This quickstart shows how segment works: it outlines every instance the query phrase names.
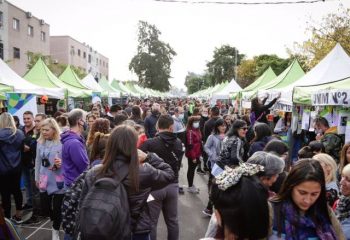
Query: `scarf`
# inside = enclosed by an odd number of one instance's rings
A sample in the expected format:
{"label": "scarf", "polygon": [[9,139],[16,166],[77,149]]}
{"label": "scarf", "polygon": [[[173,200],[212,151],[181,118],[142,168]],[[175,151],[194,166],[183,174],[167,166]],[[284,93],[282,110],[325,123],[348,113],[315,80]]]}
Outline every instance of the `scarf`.
{"label": "scarf", "polygon": [[336,211],[337,218],[338,218],[340,222],[350,217],[350,198],[342,195],[339,199]]}
{"label": "scarf", "polygon": [[306,215],[300,215],[300,214],[290,201],[286,201],[282,205],[281,211],[285,214],[284,221],[284,225],[286,237],[285,239],[308,239],[312,235],[316,234],[320,240],[333,240],[337,239],[336,235],[331,223],[323,216],[319,216],[320,223],[316,225],[314,221],[310,217]]}

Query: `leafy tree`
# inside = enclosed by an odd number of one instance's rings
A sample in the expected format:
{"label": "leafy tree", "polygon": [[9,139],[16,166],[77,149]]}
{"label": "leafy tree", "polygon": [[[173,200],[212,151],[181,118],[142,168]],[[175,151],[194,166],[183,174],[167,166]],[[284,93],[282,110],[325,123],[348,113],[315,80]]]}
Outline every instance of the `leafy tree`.
{"label": "leafy tree", "polygon": [[171,69],[171,63],[173,58],[177,53],[171,48],[169,44],[158,39],[161,33],[156,27],[155,25],[152,25],[144,21],[139,21],[138,32],[138,42],[137,53],[132,59],[129,65],[129,70],[133,71],[138,75],[139,83],[143,86],[162,91],[167,91],[170,89],[170,85],[169,81]]}
{"label": "leafy tree", "polygon": [[319,63],[331,50],[336,44],[336,43],[340,43],[345,50],[349,53],[350,51],[350,9],[346,9],[341,5],[337,13],[332,13],[327,15],[319,22],[314,22],[312,19],[308,24],[306,32],[311,37],[303,42],[294,44],[294,49],[287,49],[290,54],[300,56],[305,60],[306,67],[310,69]]}
{"label": "leafy tree", "polygon": [[289,59],[285,59],[281,58],[274,54],[272,55],[263,54],[258,56],[254,57],[254,59],[256,63],[256,77],[257,77],[264,73],[269,66],[273,69],[277,76],[281,73],[290,65],[293,60],[294,59],[287,58]]}
{"label": "leafy tree", "polygon": [[210,87],[210,75],[207,73],[206,73],[202,75],[191,72],[188,72],[188,73],[185,79],[185,85],[187,88],[187,93],[190,94],[191,94],[200,90],[206,89],[206,88]]}
{"label": "leafy tree", "polygon": [[[285,59],[281,58],[276,55],[270,55],[264,54],[262,55],[256,56],[251,59],[244,59],[238,67],[238,71],[237,72],[238,76],[237,83],[243,88],[251,84],[257,78],[265,72],[270,65],[273,70],[278,75],[284,71],[291,63],[296,56],[289,58]],[[298,55],[299,58],[302,59]]]}
{"label": "leafy tree", "polygon": [[236,80],[239,85],[243,88],[244,88],[249,85],[256,79],[257,75],[256,71],[257,67],[256,61],[253,59],[249,59],[245,60],[242,60],[241,64],[238,66],[237,71],[237,77],[238,79]]}
{"label": "leafy tree", "polygon": [[235,66],[238,66],[243,58],[244,58],[244,54],[239,54],[239,50],[234,47],[228,45],[224,45],[219,48],[215,48],[213,58],[213,60],[207,63],[207,67],[208,67],[207,71],[211,77],[211,85],[215,85],[232,79],[235,75]]}
{"label": "leafy tree", "polygon": [[[48,55],[44,55],[40,53],[27,52],[27,55],[29,59],[29,61],[27,65],[28,70],[32,68],[38,60],[40,58],[43,60],[50,70],[52,72],[57,76],[61,75],[62,72],[66,69],[67,65],[67,64],[62,63],[58,63],[52,59],[52,57]],[[86,74],[82,68],[73,66],[71,64],[71,67],[76,74],[77,74],[80,79],[85,78]]]}

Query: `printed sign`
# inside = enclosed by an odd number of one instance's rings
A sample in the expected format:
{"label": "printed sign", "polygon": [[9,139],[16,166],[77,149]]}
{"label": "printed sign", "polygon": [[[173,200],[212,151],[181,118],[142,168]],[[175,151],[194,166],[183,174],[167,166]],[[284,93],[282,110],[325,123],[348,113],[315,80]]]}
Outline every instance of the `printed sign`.
{"label": "printed sign", "polygon": [[273,106],[274,110],[279,110],[285,112],[292,112],[292,105],[290,105],[282,103],[277,102],[276,104],[275,102],[274,108]]}
{"label": "printed sign", "polygon": [[336,105],[350,105],[350,90],[330,90],[326,91],[319,91],[312,94],[312,105],[317,106]]}

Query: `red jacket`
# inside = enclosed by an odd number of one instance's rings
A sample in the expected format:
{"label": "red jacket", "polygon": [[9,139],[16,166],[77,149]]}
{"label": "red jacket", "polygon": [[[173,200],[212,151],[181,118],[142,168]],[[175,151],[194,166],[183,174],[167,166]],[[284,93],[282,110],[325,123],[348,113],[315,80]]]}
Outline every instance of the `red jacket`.
{"label": "red jacket", "polygon": [[194,158],[199,158],[202,154],[202,137],[199,128],[195,129],[196,128],[190,128],[190,129],[186,131],[187,144],[186,148],[186,152],[185,154],[187,158],[196,159]]}

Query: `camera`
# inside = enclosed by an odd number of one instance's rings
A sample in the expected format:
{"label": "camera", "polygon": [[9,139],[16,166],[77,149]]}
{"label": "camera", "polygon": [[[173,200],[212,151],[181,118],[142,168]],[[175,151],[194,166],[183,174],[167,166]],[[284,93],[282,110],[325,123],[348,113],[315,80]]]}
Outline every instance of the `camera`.
{"label": "camera", "polygon": [[42,166],[45,167],[49,167],[50,166],[50,162],[47,158],[43,158],[45,159],[42,159]]}

